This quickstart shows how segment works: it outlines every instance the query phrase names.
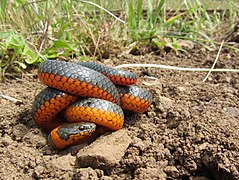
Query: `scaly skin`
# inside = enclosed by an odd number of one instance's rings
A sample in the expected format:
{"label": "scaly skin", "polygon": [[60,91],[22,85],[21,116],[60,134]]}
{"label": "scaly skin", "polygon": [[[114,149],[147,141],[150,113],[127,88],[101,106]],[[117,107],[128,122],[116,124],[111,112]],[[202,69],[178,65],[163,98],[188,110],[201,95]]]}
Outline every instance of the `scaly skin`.
{"label": "scaly skin", "polygon": [[133,73],[128,71],[113,69],[115,68],[111,68],[102,64],[101,64],[94,62],[80,62],[77,64],[83,65],[81,66],[87,67],[101,73],[109,78],[114,84],[121,85],[131,85],[135,84],[137,80],[137,76]]}
{"label": "scaly skin", "polygon": [[56,115],[65,108],[74,102],[78,99],[78,97],[58,90],[47,87],[48,88],[43,89],[35,98],[33,104],[33,113],[34,119],[37,125],[43,129],[47,131],[50,131],[55,128],[61,124],[59,121],[55,119]]}
{"label": "scaly skin", "polygon": [[81,66],[76,63],[65,62],[63,61],[47,60],[40,64],[38,71],[38,77],[42,83],[50,87],[70,93],[76,95],[86,97],[93,97],[107,100],[119,104],[119,95],[117,90],[114,84],[105,76],[91,69]]}
{"label": "scaly skin", "polygon": [[[39,64],[38,74],[40,81],[49,87],[41,91],[36,97],[33,104],[33,109],[34,119],[38,126],[45,130],[50,131],[49,140],[56,149],[62,149],[70,145],[92,140],[106,131],[111,130],[117,130],[123,127],[124,119],[124,115],[121,108],[135,112],[145,112],[152,102],[152,94],[148,91],[133,85],[132,84],[136,83],[136,75],[130,72],[117,70],[97,63],[73,63],[53,60],[49,60]],[[59,120],[55,117],[60,113],[64,117],[63,120]],[[117,83],[117,87],[113,85]]]}
{"label": "scaly skin", "polygon": [[148,91],[142,88],[133,85],[131,86],[117,86],[118,91],[120,95],[121,108],[125,110],[133,111],[134,112],[141,113],[147,110],[150,105],[151,105],[152,101],[152,94]]}
{"label": "scaly skin", "polygon": [[124,115],[122,109],[117,105],[111,102],[104,100],[92,98],[87,98],[89,99],[85,99],[78,101],[67,107],[66,111],[64,112],[64,116],[67,120],[69,122],[76,122],[83,121],[90,122],[109,128],[107,129],[116,130],[121,129],[123,125],[124,121]]}

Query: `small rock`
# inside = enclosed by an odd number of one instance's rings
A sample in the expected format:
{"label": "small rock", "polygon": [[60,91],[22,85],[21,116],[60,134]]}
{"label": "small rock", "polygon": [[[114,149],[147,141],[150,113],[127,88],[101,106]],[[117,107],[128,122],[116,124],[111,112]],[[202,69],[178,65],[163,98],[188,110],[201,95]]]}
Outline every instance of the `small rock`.
{"label": "small rock", "polygon": [[225,82],[230,83],[231,81],[231,77],[225,77]]}
{"label": "small rock", "polygon": [[7,100],[6,99],[0,98],[0,104],[3,105],[7,104]]}
{"label": "small rock", "polygon": [[[159,166],[164,167],[166,167],[168,164],[168,160],[162,160],[157,162]],[[165,148],[165,150],[166,150],[166,149]]]}
{"label": "small rock", "polygon": [[135,179],[157,179],[164,180],[164,179],[166,180],[166,176],[167,176],[161,169],[153,168],[138,168],[135,172]]}
{"label": "small rock", "polygon": [[184,167],[185,165],[186,169],[189,169],[191,171],[196,171],[198,167],[197,166],[196,162],[192,160],[188,161],[186,161]]}
{"label": "small rock", "polygon": [[22,139],[23,138],[26,133],[27,135],[28,129],[25,125],[21,124],[17,124],[19,125],[14,126],[13,131],[13,135],[14,137],[17,141]]}
{"label": "small rock", "polygon": [[189,49],[187,50],[192,49],[195,47],[195,43],[191,41],[187,40],[180,40],[180,38],[177,42],[177,43],[179,46],[180,47],[184,48],[185,49]]}
{"label": "small rock", "polygon": [[198,146],[198,150],[201,151],[207,148],[209,147],[207,146],[211,145],[207,142],[204,143]]}
{"label": "small rock", "polygon": [[177,87],[177,90],[180,92],[185,92],[186,90],[186,88],[184,87]]}
{"label": "small rock", "polygon": [[33,176],[37,179],[41,177],[40,176],[44,173],[44,169],[45,169],[43,166],[39,165],[35,167],[34,170]]}
{"label": "small rock", "polygon": [[5,146],[7,146],[13,143],[13,141],[11,137],[7,135],[1,138],[1,143]]}
{"label": "small rock", "polygon": [[179,172],[177,168],[174,166],[167,166],[164,170],[165,173],[170,177],[171,177],[175,178],[179,176]]}
{"label": "small rock", "polygon": [[124,155],[127,148],[131,142],[132,141],[126,129],[122,129],[122,130],[117,131],[99,138],[94,142],[85,148],[80,150],[77,155],[79,165],[83,167],[89,166],[91,167],[103,169],[107,169],[112,166],[119,162]]}
{"label": "small rock", "polygon": [[168,109],[172,107],[173,101],[170,99],[166,97],[160,96],[159,96],[156,108],[162,112],[163,112]]}
{"label": "small rock", "polygon": [[149,117],[153,117],[152,118],[156,116],[156,113],[154,111],[150,111],[147,113]]}
{"label": "small rock", "polygon": [[60,176],[62,178],[59,178],[64,180],[65,178],[67,180],[68,179],[72,179],[73,173],[69,172],[70,173],[65,173]]}
{"label": "small rock", "polygon": [[86,168],[82,168],[78,169],[77,168],[76,179],[80,180],[91,179],[98,179],[102,177],[103,177],[104,173],[102,170],[97,169],[95,170],[90,167]]}
{"label": "small rock", "polygon": [[104,176],[100,178],[102,179],[100,180],[111,180],[114,179],[108,176]]}
{"label": "small rock", "polygon": [[181,113],[185,118],[190,118],[191,116],[191,115],[189,110],[185,108],[185,109],[182,110]]}
{"label": "small rock", "polygon": [[210,82],[213,80],[212,77],[209,76],[207,80]]}
{"label": "small rock", "polygon": [[201,142],[204,136],[203,133],[199,132],[197,134],[196,132],[195,142],[197,143]]}
{"label": "small rock", "polygon": [[226,107],[228,108],[223,108],[223,110],[225,113],[226,114],[230,116],[235,117],[239,116],[239,109],[234,107]]}
{"label": "small rock", "polygon": [[110,59],[105,59],[104,61],[103,59],[103,64],[108,65],[106,66],[113,67],[114,66],[113,61]]}
{"label": "small rock", "polygon": [[64,155],[58,158],[52,159],[51,163],[53,167],[56,167],[54,168],[62,170],[67,171],[72,171],[73,169],[73,167],[75,163],[76,157],[73,156],[69,154],[65,155]]}
{"label": "small rock", "polygon": [[135,136],[132,138],[132,146],[137,148],[141,150],[142,151],[147,147],[142,140],[142,139],[139,138]]}

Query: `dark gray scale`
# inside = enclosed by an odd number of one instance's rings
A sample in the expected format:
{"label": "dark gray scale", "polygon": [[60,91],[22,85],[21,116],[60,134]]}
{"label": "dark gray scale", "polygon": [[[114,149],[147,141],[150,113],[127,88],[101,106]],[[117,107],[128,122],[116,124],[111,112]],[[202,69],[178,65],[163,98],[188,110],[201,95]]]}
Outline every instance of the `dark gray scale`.
{"label": "dark gray scale", "polygon": [[77,63],[68,62],[53,60],[49,60],[45,61],[40,64],[38,69],[39,73],[43,72],[44,73],[55,74],[55,76],[58,75],[61,77],[71,78],[82,82],[86,82],[88,84],[92,84],[93,86],[97,86],[101,84],[99,88],[100,88],[113,96],[117,103],[119,103],[119,95],[115,86],[109,79],[100,73],[89,68],[85,67],[82,66]]}
{"label": "dark gray scale", "polygon": [[132,85],[130,86],[116,86],[118,90],[118,91],[121,95],[121,92],[124,96],[124,94],[128,94],[129,96],[133,95],[135,98],[140,97],[138,98],[143,99],[151,103],[152,101],[152,94],[148,91],[142,88]]}
{"label": "dark gray scale", "polygon": [[128,71],[119,70],[109,67],[105,65],[94,62],[78,62],[78,64],[83,65],[81,66],[87,67],[94,70],[106,75],[117,76],[121,77],[126,78],[136,79],[137,78],[136,74]]}

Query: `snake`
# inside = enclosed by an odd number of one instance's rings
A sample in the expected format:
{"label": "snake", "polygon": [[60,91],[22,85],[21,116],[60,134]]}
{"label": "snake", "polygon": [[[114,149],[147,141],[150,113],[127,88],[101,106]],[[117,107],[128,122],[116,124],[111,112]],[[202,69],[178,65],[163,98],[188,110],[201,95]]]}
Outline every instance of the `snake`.
{"label": "snake", "polygon": [[40,91],[35,98],[33,104],[33,118],[39,128],[49,132],[48,139],[51,145],[56,149],[60,150],[72,145],[93,141],[96,138],[107,131],[115,131],[121,129],[124,123],[124,111],[131,111],[137,113],[143,113],[148,109],[152,102],[152,94],[148,91],[135,85],[137,78],[136,74],[132,72],[116,69],[97,62],[69,62],[57,60],[45,60],[39,64],[38,71],[38,79],[48,87]]}

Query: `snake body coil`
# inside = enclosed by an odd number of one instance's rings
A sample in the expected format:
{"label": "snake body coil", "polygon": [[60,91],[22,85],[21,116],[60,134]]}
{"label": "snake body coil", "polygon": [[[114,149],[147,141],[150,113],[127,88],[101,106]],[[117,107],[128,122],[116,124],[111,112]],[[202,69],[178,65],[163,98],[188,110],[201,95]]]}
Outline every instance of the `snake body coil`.
{"label": "snake body coil", "polygon": [[33,109],[34,119],[38,126],[45,130],[50,131],[49,140],[56,149],[62,149],[70,145],[79,143],[91,140],[95,138],[100,134],[108,130],[117,130],[123,127],[124,119],[123,109],[135,112],[145,112],[152,102],[152,94],[148,91],[133,85],[137,79],[135,74],[127,71],[121,71],[96,63],[87,62],[75,63],[52,60],[48,60],[41,63],[38,70],[38,76],[41,82],[48,86],[48,87],[42,90],[36,97],[33,104]]}

